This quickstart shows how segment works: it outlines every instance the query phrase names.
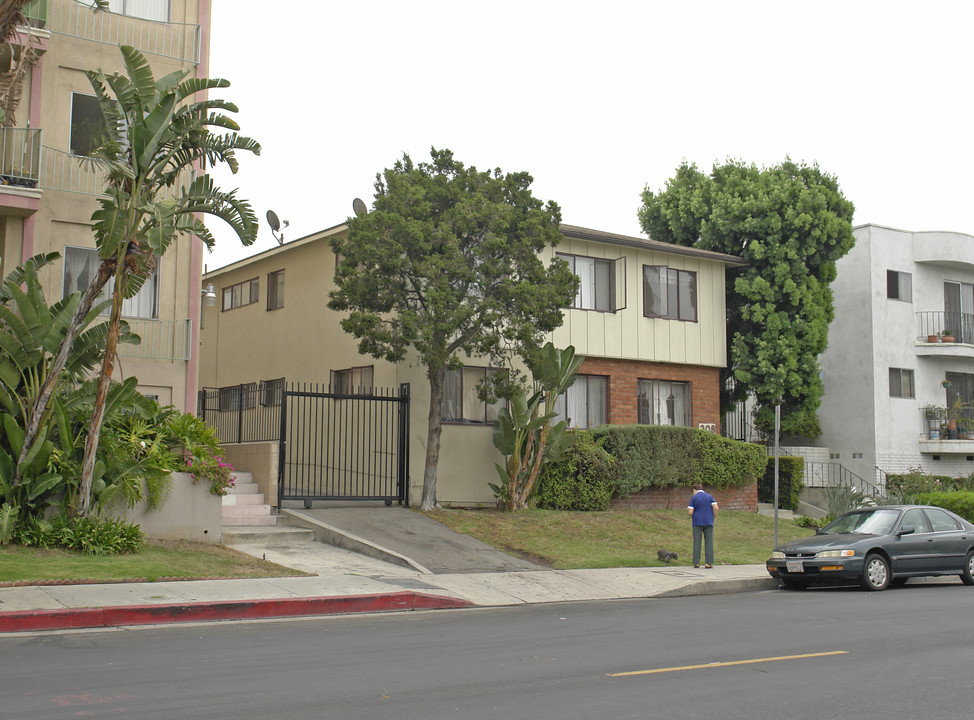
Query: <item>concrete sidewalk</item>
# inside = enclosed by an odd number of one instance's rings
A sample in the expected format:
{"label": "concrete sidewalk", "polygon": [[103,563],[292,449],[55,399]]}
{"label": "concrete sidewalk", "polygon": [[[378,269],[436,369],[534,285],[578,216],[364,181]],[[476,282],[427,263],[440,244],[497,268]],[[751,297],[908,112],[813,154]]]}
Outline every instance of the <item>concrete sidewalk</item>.
{"label": "concrete sidewalk", "polygon": [[[335,535],[328,542],[269,537],[233,547],[265,560],[315,574],[307,577],[100,584],[47,585],[0,588],[0,632],[297,616],[418,609],[510,606],[522,604],[718,594],[776,588],[763,565],[719,566],[709,569],[683,566],[594,570],[549,570],[505,555],[418,514],[399,508],[387,508],[354,514],[348,510],[292,511],[293,519],[315,529],[316,537]],[[391,549],[378,540],[397,545]]]}

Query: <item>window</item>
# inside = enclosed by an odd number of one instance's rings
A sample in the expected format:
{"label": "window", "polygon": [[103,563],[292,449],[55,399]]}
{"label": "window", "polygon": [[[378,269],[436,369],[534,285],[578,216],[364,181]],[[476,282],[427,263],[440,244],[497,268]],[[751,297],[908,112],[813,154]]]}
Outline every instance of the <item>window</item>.
{"label": "window", "polygon": [[256,406],[257,388],[257,383],[248,383],[239,385],[220,388],[218,400],[220,411],[233,411],[252,408]]}
{"label": "window", "polygon": [[259,282],[257,277],[228,287],[223,288],[223,297],[222,310],[225,311],[250,304],[255,303],[259,300]]}
{"label": "window", "polygon": [[352,395],[366,395],[372,393],[373,383],[373,366],[365,366],[333,371],[331,373],[331,384],[332,392],[339,394]]}
{"label": "window", "polygon": [[914,527],[916,533],[926,533],[930,532],[926,519],[922,510],[918,509],[911,509],[906,511],[900,524],[900,529],[910,524]]}
{"label": "window", "polygon": [[616,296],[615,265],[617,261],[558,253],[557,257],[567,262],[572,271],[579,279],[579,287],[572,308],[580,309],[613,312],[617,309],[615,300]]}
{"label": "window", "polygon": [[270,310],[282,308],[284,305],[284,269],[267,274],[267,309]]}
{"label": "window", "polygon": [[889,368],[889,391],[890,397],[911,398],[915,397],[914,386],[914,371],[909,369]]}
{"label": "window", "polygon": [[280,378],[275,380],[265,381],[261,381],[260,386],[261,406],[277,406],[281,404],[283,387],[284,387],[284,378]]}
{"label": "window", "polygon": [[162,22],[170,22],[170,0],[109,0],[109,10],[115,13],[150,20]]}
{"label": "window", "polygon": [[[100,261],[96,249],[65,246],[64,253],[63,298],[77,291],[83,292],[87,289],[97,273]],[[122,315],[129,318],[158,319],[159,291],[159,275],[158,271],[160,259],[157,258],[156,266],[149,278],[145,280],[139,292],[134,296],[123,301]],[[106,285],[96,302],[109,298],[114,286],[114,277]],[[110,313],[107,308],[102,314]]]}
{"label": "window", "polygon": [[961,529],[952,517],[942,510],[936,509],[925,509],[924,511],[930,523],[933,532],[943,532],[956,531]]}
{"label": "window", "polygon": [[887,298],[894,299],[912,303],[912,274],[889,270],[887,272]]}
{"label": "window", "polygon": [[950,331],[956,342],[969,344],[974,342],[974,285],[953,281],[944,281],[944,321],[941,329]]}
{"label": "window", "polygon": [[70,133],[70,154],[78,156],[88,156],[105,140],[105,120],[97,99],[95,96],[72,93],[72,99]]}
{"label": "window", "polygon": [[465,367],[458,370],[445,370],[441,414],[442,422],[469,424],[491,424],[497,419],[500,409],[504,407],[506,401],[502,400],[489,404],[480,399],[478,395],[478,387],[486,378],[495,373],[505,371],[492,368],[474,367]]}
{"label": "window", "polygon": [[687,427],[691,426],[691,383],[660,380],[640,380],[638,386],[639,424],[683,426]]}
{"label": "window", "polygon": [[608,378],[602,376],[578,375],[572,386],[563,394],[556,399],[555,408],[557,415],[554,422],[567,420],[569,427],[582,429],[593,428],[607,423],[608,391]]}
{"label": "window", "polygon": [[643,266],[644,316],[695,322],[697,317],[696,273],[669,268],[665,266]]}

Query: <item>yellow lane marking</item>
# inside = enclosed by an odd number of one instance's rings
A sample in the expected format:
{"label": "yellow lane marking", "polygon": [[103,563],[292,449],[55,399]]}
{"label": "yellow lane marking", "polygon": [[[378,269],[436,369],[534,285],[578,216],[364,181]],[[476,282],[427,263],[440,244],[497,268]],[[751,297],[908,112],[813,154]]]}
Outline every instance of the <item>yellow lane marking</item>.
{"label": "yellow lane marking", "polygon": [[717,662],[705,664],[647,670],[625,672],[608,674],[609,677],[620,677],[692,670],[751,664],[773,662],[787,660],[813,658],[845,654],[849,654],[848,651],[833,651],[829,652],[762,658],[735,661]]}

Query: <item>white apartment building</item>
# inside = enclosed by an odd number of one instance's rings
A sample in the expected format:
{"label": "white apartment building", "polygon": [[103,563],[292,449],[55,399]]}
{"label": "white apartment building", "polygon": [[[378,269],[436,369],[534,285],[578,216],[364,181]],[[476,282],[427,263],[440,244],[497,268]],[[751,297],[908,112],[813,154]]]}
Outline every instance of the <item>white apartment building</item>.
{"label": "white apartment building", "polygon": [[[820,358],[825,390],[819,415],[823,433],[816,444],[828,448],[832,459],[871,483],[882,485],[886,473],[899,473],[919,466],[926,472],[961,477],[974,472],[974,421],[970,440],[963,437],[967,419],[974,416],[974,236],[951,232],[910,232],[874,225],[855,227],[856,246],[837,264],[837,278],[833,284],[835,316],[830,328],[828,349]],[[930,406],[949,416],[957,430],[940,430],[947,417],[928,420]]]}

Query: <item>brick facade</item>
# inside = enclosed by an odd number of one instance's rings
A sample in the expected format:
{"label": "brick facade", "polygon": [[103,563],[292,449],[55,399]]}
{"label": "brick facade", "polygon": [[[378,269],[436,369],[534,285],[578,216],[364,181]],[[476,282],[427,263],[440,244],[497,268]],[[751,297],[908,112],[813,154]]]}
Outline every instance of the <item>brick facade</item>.
{"label": "brick facade", "polygon": [[[635,493],[627,498],[613,497],[609,508],[615,510],[632,509],[681,509],[687,507],[689,499],[693,492],[691,488],[684,486],[670,486],[662,488],[646,488]],[[704,490],[714,496],[721,510],[757,511],[757,482],[746,486],[716,489],[704,485]]]}
{"label": "brick facade", "polygon": [[608,397],[608,424],[636,424],[638,420],[638,380],[664,380],[690,383],[692,427],[697,427],[701,424],[713,424],[719,434],[720,427],[719,384],[720,368],[712,367],[593,357],[585,357],[578,374],[605,376],[609,378]]}

